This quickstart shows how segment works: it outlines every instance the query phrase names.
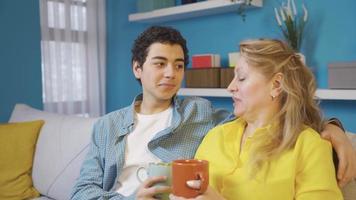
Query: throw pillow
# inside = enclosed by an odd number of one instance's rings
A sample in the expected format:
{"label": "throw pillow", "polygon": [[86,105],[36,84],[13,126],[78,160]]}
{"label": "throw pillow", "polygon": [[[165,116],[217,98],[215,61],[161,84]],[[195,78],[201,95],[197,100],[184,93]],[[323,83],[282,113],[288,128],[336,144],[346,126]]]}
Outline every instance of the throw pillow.
{"label": "throw pillow", "polygon": [[33,187],[31,175],[32,170],[33,156],[36,144],[37,138],[44,121],[38,120],[34,121],[18,123],[0,124],[0,190],[0,199],[14,200],[23,199],[27,199],[39,196],[37,190]]}

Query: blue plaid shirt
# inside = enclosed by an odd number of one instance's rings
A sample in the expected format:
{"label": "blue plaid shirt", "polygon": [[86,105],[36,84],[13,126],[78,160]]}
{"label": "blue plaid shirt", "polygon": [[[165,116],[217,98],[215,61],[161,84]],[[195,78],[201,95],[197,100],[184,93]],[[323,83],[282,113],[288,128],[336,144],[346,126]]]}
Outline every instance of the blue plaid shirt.
{"label": "blue plaid shirt", "polygon": [[[121,173],[124,164],[126,140],[124,139],[132,132],[134,125],[134,109],[135,101],[142,100],[142,95],[138,95],[130,106],[108,114],[104,116],[95,124],[89,151],[81,169],[80,176],[74,188],[71,199],[89,200],[92,199],[117,199],[122,200],[135,199],[135,193],[127,197],[116,192],[116,186],[117,180]],[[234,118],[228,111],[220,109],[216,111],[208,100],[196,97],[189,97],[182,99],[174,97],[173,104],[173,116],[171,126],[155,134],[154,138],[148,143],[148,149],[164,162],[170,162],[176,159],[193,158],[196,151],[203,138],[210,129],[223,122]]]}

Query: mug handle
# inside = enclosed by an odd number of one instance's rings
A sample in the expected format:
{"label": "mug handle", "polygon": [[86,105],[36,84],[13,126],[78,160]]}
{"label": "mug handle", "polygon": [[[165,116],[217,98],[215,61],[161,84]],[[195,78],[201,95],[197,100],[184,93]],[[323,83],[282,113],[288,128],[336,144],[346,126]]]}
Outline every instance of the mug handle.
{"label": "mug handle", "polygon": [[199,172],[195,175],[197,175],[197,180],[200,180],[201,185],[200,185],[199,189],[195,189],[198,190],[200,194],[203,194],[206,190],[206,185],[205,187],[206,182],[205,184],[206,181],[202,173],[200,172]]}
{"label": "mug handle", "polygon": [[144,182],[146,180],[142,180],[139,174],[142,170],[143,171],[147,174],[148,174],[147,169],[144,167],[142,166],[138,168],[136,172],[137,181],[138,179],[140,183]]}

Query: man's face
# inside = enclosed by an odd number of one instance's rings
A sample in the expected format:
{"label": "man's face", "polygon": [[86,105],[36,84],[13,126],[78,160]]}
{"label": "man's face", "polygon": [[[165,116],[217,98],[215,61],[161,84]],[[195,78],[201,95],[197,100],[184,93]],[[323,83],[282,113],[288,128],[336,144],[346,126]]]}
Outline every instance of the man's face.
{"label": "man's face", "polygon": [[151,103],[159,103],[165,101],[171,101],[171,98],[176,94],[180,87],[183,79],[184,73],[184,54],[182,49],[180,45],[174,44],[153,43],[149,48],[147,56],[145,61],[141,67],[139,66],[137,62],[134,62],[133,70],[135,77],[140,79],[142,84],[143,92],[143,97],[145,101],[154,101]]}

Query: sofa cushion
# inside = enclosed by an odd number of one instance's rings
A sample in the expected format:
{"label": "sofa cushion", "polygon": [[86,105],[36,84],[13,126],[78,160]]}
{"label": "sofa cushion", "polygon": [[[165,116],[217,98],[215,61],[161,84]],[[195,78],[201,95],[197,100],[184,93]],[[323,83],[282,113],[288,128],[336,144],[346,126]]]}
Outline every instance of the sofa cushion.
{"label": "sofa cushion", "polygon": [[40,120],[28,122],[18,123],[0,124],[0,174],[0,199],[12,200],[33,198],[39,196],[38,191],[33,186],[31,175],[33,160],[33,156],[38,135],[42,126],[45,121]]}
{"label": "sofa cushion", "polygon": [[79,175],[81,165],[83,161],[89,145],[93,125],[97,119],[95,118],[87,118],[50,113],[35,109],[23,104],[17,104],[14,109],[9,122],[16,122],[40,119],[45,121],[38,139],[34,158],[33,171],[33,182],[35,187],[41,194],[54,199],[64,200],[69,198],[76,179]]}

